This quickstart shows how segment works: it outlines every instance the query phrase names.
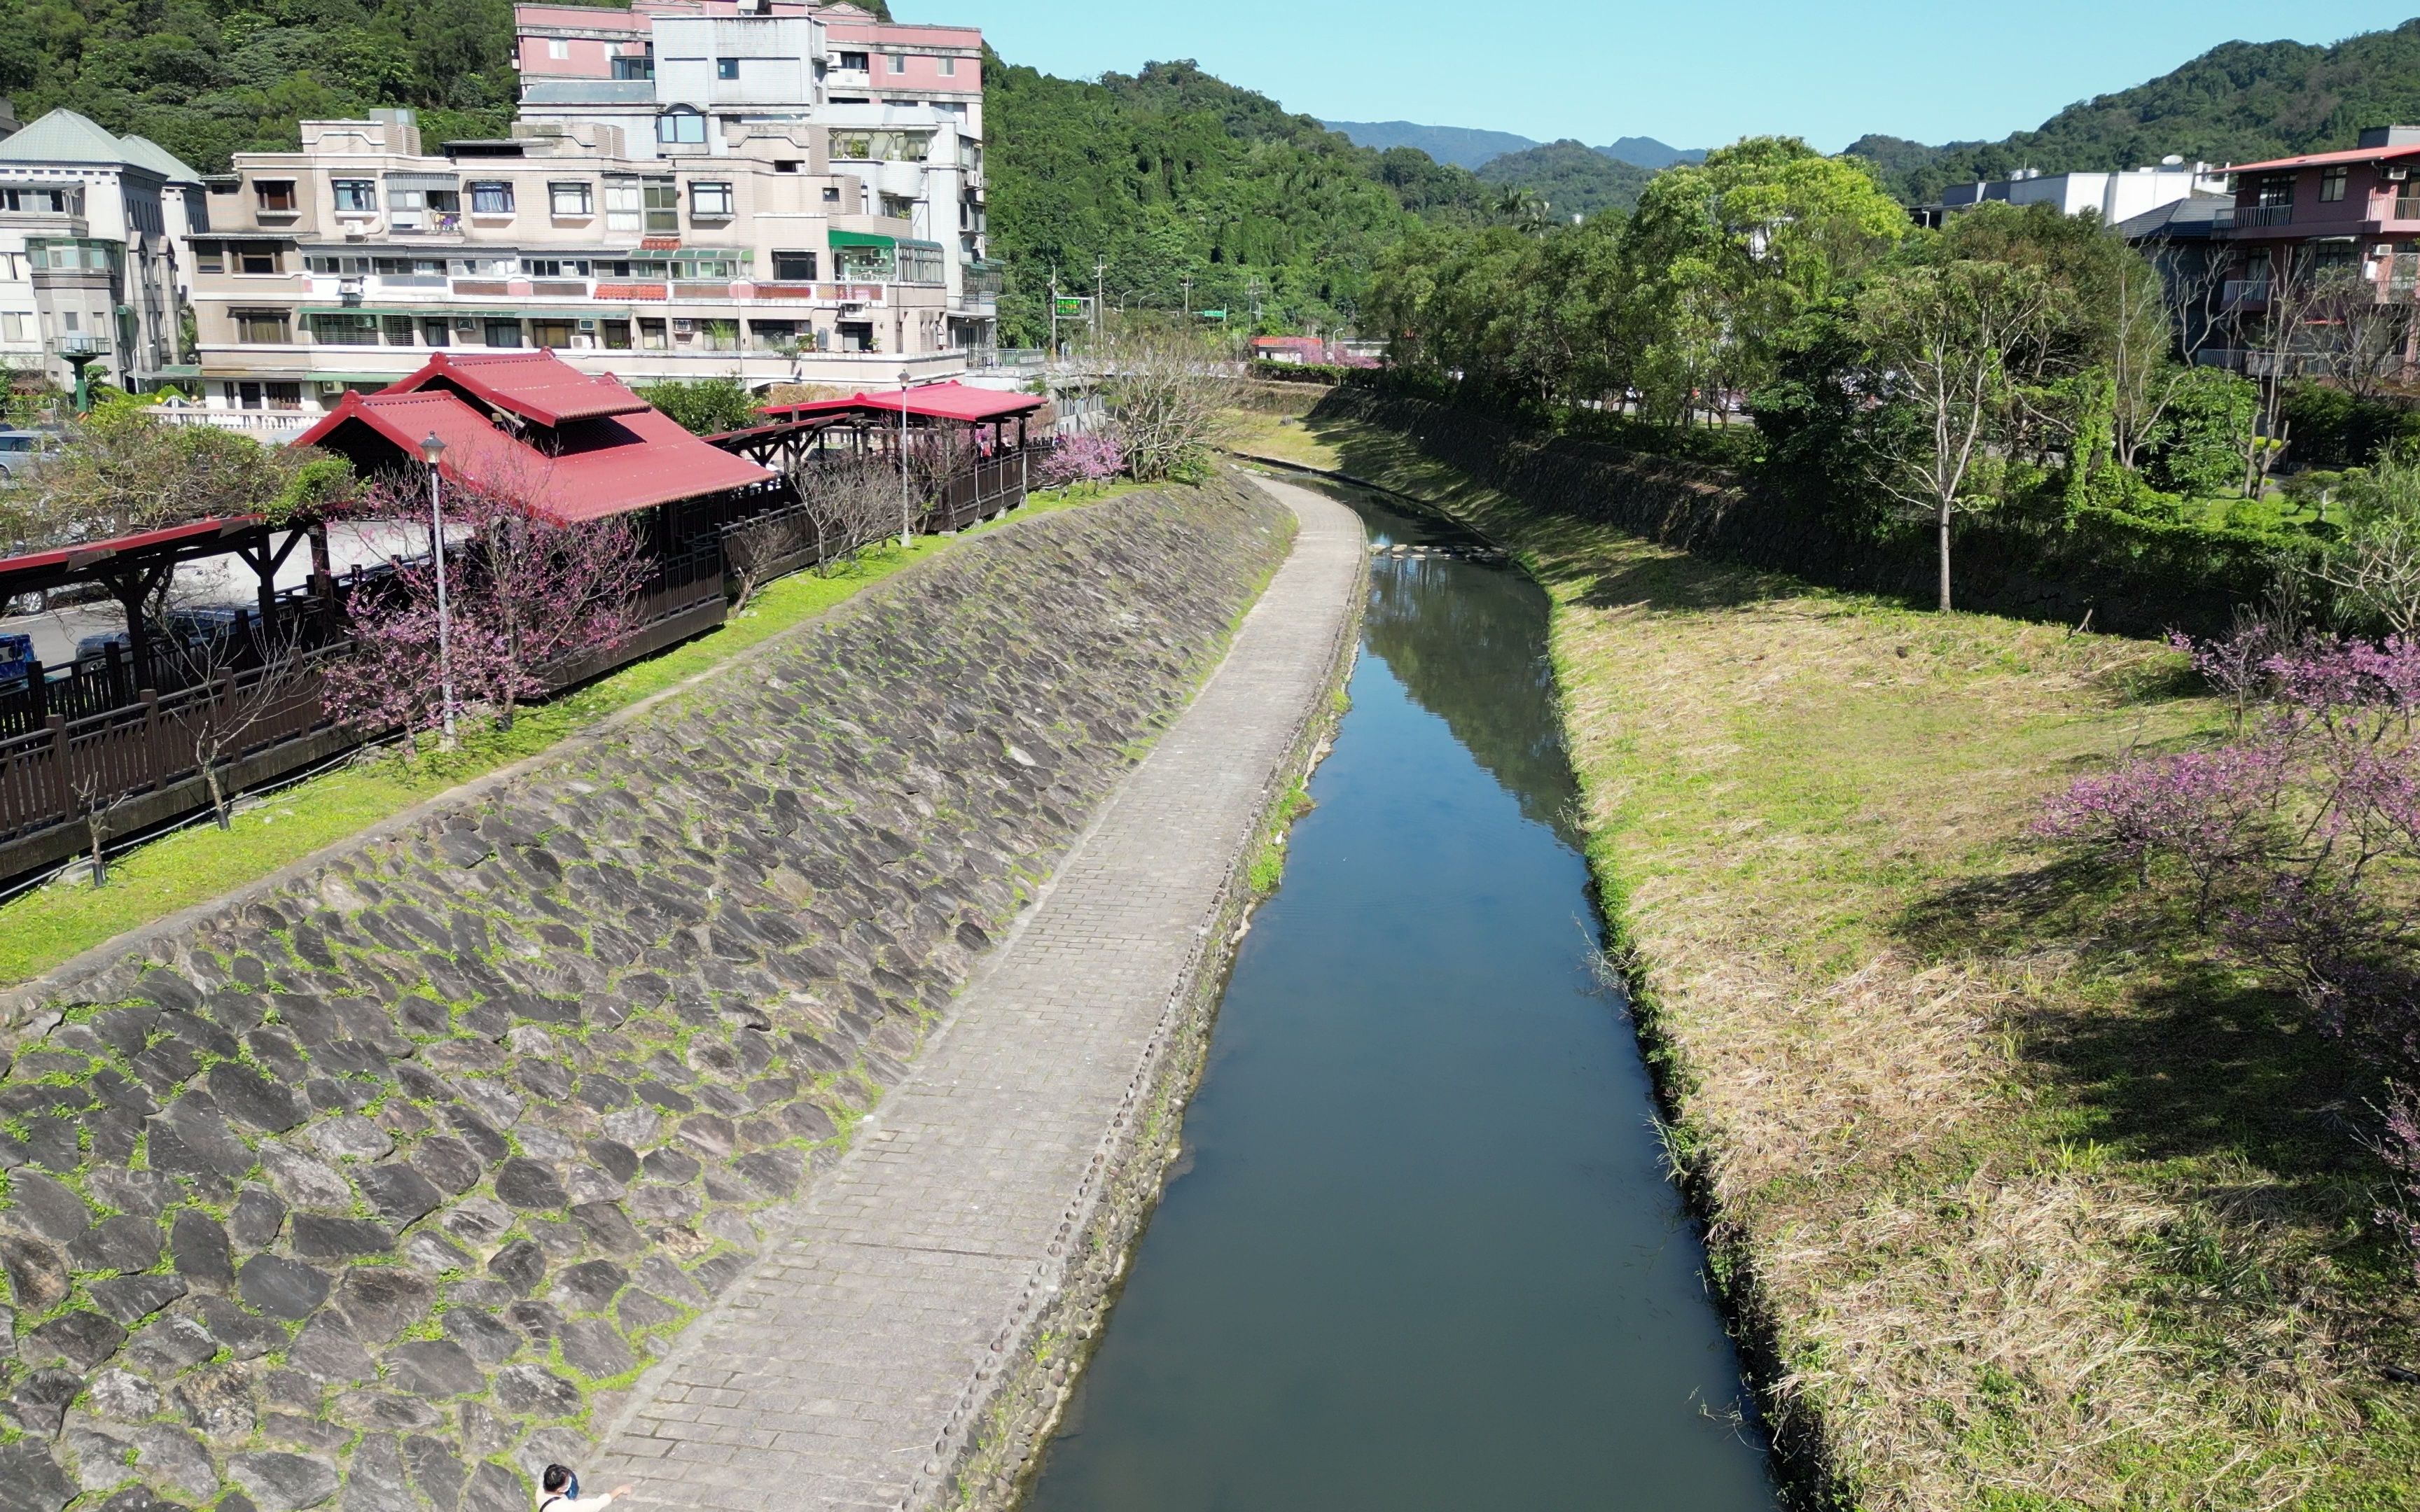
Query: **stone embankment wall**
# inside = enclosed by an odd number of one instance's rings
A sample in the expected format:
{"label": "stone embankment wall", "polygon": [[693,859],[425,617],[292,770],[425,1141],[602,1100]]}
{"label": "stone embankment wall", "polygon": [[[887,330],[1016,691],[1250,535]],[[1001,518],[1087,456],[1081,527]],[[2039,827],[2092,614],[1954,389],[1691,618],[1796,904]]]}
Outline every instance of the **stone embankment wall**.
{"label": "stone embankment wall", "polygon": [[[1722,468],[1531,430],[1497,417],[1421,399],[1340,386],[1325,393],[1311,415],[1368,423],[1404,435],[1421,452],[1536,508],[1605,524],[1683,550],[1789,573],[1799,579],[1931,603],[1937,579],[1936,539],[1920,526],[1884,537],[1845,529],[1815,500],[1821,489],[1801,498]],[[2226,634],[2237,605],[2260,599],[2277,570],[2268,555],[2214,547],[2207,532],[2066,528],[2060,523],[1980,513],[1959,516],[1952,549],[1958,606],[2072,625],[2088,613],[2099,629],[2143,635],[2181,628],[2206,634]],[[1876,499],[1874,513],[1887,513],[1889,501]]]}
{"label": "stone embankment wall", "polygon": [[20,1040],[1,1089],[0,1512],[217,1506],[225,1512],[522,1512],[535,1466],[582,1458],[650,1361],[750,1265],[763,1234],[754,1212],[799,1192],[913,1056],[928,1025],[1158,725],[1182,704],[1288,545],[1293,520],[1249,486],[1224,482],[1036,518],[972,541],[749,656],[748,663],[524,772],[369,835],[229,901],[13,995]]}

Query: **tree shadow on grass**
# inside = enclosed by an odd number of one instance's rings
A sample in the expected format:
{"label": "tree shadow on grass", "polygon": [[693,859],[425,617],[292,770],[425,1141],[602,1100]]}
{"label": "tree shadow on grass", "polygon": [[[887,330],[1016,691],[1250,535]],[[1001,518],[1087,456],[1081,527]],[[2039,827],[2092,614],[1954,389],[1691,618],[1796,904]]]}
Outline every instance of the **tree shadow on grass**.
{"label": "tree shadow on grass", "polygon": [[2191,1185],[2241,1181],[2245,1165],[2274,1183],[2264,1205],[2313,1234],[2368,1217],[2368,1187],[2380,1173],[2361,1135],[2379,1084],[2343,1044],[2319,1032],[2292,995],[2266,988],[2220,954],[2186,911],[2136,888],[2131,876],[2083,862],[2056,861],[1964,882],[1920,899],[1895,921],[1899,937],[1929,957],[2020,958],[2046,953],[2067,957],[2069,991],[2040,995],[2015,1027],[2027,1068],[2079,1124],[2075,1138],[2097,1142],[2128,1159],[2171,1165]]}

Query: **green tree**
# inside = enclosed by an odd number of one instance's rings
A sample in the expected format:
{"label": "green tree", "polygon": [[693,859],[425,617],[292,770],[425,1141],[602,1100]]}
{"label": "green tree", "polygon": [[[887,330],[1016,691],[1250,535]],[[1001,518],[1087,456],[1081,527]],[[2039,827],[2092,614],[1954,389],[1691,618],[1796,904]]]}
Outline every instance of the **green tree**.
{"label": "green tree", "polygon": [[743,428],[754,423],[764,408],[761,401],[736,375],[694,380],[667,379],[636,387],[636,394],[694,435],[714,435]]}
{"label": "green tree", "polygon": [[2052,318],[2053,295],[2039,271],[2003,262],[1953,258],[1897,268],[1870,282],[1857,300],[1858,329],[1873,353],[1875,385],[1900,422],[1878,432],[1878,483],[1887,493],[1932,519],[1937,534],[1938,609],[1952,609],[1951,540],[1954,516],[1977,505],[1968,485],[2009,412],[2009,397],[2017,381],[2010,365],[2040,341]]}

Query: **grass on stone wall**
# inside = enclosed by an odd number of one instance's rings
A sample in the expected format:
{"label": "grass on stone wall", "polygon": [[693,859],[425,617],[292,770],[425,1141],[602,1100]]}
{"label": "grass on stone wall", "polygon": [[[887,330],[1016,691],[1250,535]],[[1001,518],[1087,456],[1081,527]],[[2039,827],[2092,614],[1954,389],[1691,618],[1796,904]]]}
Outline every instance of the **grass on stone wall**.
{"label": "grass on stone wall", "polygon": [[2420,1365],[2420,1323],[2408,1260],[2371,1221],[2381,1172],[2361,1143],[2365,1079],[2296,1010],[2126,887],[2072,876],[2021,837],[2044,795],[2134,748],[2175,748],[2208,736],[2217,717],[2164,646],[1978,614],[1936,615],[1688,555],[1518,504],[1428,460],[1392,432],[1246,416],[1233,446],[1359,475],[1441,504],[1513,549],[1552,599],[1552,647],[1591,862],[1670,1114],[1670,1148],[1713,1219],[1713,1262],[1797,1464],[1849,1505],[1883,1509],[2133,1507],[2377,1509],[2420,1506],[2420,1391],[2388,1371]]}
{"label": "grass on stone wall", "polygon": [[0,905],[0,986],[21,982],[130,930],[241,887],[452,788],[533,756],[632,705],[713,671],[775,635],[804,623],[895,572],[1014,518],[1118,496],[1137,486],[1123,484],[1034,496],[1025,511],[953,537],[923,536],[903,550],[894,544],[876,547],[829,576],[803,570],[766,585],[725,625],[541,704],[522,707],[511,731],[482,728],[466,733],[458,749],[408,759],[390,750],[370,751],[322,774],[257,797],[240,799],[230,830],[220,831],[206,818],[112,859],[108,885],[95,889],[75,872]]}

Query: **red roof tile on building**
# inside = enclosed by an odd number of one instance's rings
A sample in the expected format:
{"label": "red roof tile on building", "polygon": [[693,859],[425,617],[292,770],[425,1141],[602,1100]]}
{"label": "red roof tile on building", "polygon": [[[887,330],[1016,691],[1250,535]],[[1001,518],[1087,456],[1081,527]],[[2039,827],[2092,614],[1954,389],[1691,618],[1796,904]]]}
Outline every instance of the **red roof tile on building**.
{"label": "red roof tile on building", "polygon": [[423,368],[381,392],[388,393],[406,393],[450,382],[481,400],[544,425],[556,426],[570,421],[633,413],[650,407],[614,377],[586,375],[561,361],[549,349],[488,354],[436,353]]}
{"label": "red roof tile on building", "polygon": [[903,393],[908,415],[980,424],[1029,413],[1043,407],[1047,400],[1036,395],[977,388],[953,381],[908,389],[870,393],[860,393],[848,398],[814,401],[768,408],[763,412],[768,416],[801,417],[858,409],[895,415],[901,413]]}
{"label": "red roof tile on building", "polygon": [[2304,167],[2384,161],[2420,156],[2420,144],[2392,147],[2348,149],[2246,163],[2229,165],[2226,171],[2231,174],[2291,169]]}
{"label": "red roof tile on building", "polygon": [[767,483],[775,473],[706,443],[643,402],[636,410],[612,412],[549,429],[544,447],[503,430],[449,387],[346,395],[337,409],[294,441],[295,445],[325,444],[346,452],[347,427],[361,425],[416,462],[422,439],[433,433],[444,445],[441,476],[522,496],[535,513],[560,523],[577,523]]}

